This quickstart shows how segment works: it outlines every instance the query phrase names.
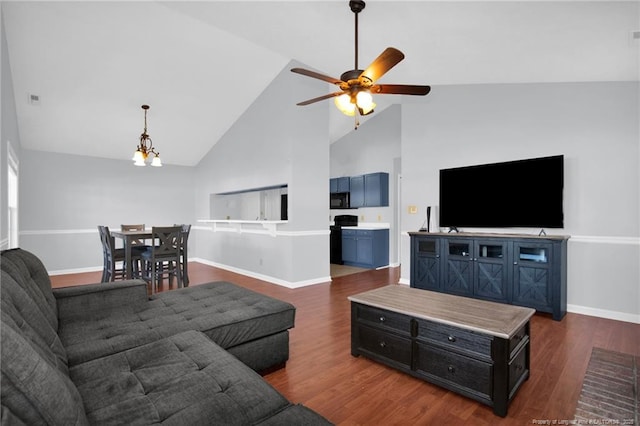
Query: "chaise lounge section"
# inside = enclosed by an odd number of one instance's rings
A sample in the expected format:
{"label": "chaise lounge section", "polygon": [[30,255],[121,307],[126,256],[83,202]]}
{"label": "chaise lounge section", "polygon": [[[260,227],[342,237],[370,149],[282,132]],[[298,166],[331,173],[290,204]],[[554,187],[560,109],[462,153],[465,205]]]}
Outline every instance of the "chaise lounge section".
{"label": "chaise lounge section", "polygon": [[295,309],[292,305],[225,282],[207,284],[149,296],[145,282],[135,280],[52,290],[46,269],[37,257],[24,249],[2,251],[2,304],[1,308],[2,360],[2,424],[51,424],[55,425],[126,424],[330,424],[325,418],[301,405],[290,403],[255,372],[284,365],[288,357],[288,329],[293,327]]}

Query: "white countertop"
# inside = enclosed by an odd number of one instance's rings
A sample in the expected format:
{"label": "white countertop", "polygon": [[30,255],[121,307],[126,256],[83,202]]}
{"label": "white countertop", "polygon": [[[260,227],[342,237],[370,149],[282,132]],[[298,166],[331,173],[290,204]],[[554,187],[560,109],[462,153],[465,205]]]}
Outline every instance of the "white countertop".
{"label": "white countertop", "polygon": [[383,229],[387,230],[389,229],[388,225],[387,227],[377,226],[368,226],[364,225],[364,226],[359,225],[357,226],[344,226],[340,228],[344,229],[348,229],[363,230],[379,230]]}
{"label": "white countertop", "polygon": [[[362,222],[355,226],[342,226],[342,229],[352,229],[367,230],[390,229],[390,224],[382,222]],[[330,222],[330,225],[334,225],[334,222]]]}

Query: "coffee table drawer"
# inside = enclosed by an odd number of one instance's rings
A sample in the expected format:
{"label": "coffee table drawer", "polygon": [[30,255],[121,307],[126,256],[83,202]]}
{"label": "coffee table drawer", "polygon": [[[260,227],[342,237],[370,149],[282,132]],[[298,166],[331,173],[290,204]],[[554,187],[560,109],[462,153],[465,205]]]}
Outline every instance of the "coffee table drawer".
{"label": "coffee table drawer", "polygon": [[359,337],[358,342],[358,350],[365,351],[371,354],[397,362],[409,368],[411,364],[411,354],[412,344],[410,339],[382,331],[378,329],[362,325],[358,325],[356,329]]}
{"label": "coffee table drawer", "polygon": [[492,395],[492,364],[447,351],[433,346],[418,344],[418,349],[416,369],[420,372],[445,381],[455,388],[461,390],[471,393],[482,398],[491,399]]}
{"label": "coffee table drawer", "polygon": [[366,323],[373,326],[387,328],[409,336],[411,331],[411,318],[405,315],[364,305],[357,304],[355,305],[356,313],[356,320],[360,323]]}
{"label": "coffee table drawer", "polygon": [[492,338],[486,335],[482,335],[466,330],[447,325],[419,319],[418,322],[418,338],[428,340],[448,348],[456,349],[460,351],[468,351],[482,356],[491,359],[491,348]]}
{"label": "coffee table drawer", "polygon": [[511,397],[516,387],[520,381],[523,375],[528,372],[527,363],[527,351],[525,347],[522,347],[516,356],[512,360],[509,364],[509,396]]}
{"label": "coffee table drawer", "polygon": [[528,340],[528,330],[526,325],[520,328],[511,338],[509,341],[509,349],[510,357],[513,357],[516,350],[518,350],[520,343],[524,340]]}

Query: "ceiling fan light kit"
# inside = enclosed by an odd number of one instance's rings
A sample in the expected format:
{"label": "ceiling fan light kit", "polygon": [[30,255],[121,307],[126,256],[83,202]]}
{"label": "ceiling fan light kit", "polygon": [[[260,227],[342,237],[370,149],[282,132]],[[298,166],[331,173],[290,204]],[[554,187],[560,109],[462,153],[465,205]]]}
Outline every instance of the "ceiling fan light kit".
{"label": "ceiling fan light kit", "polygon": [[151,162],[151,166],[156,167],[161,167],[162,163],[159,154],[153,146],[152,141],[147,132],[147,112],[150,107],[147,105],[142,105],[142,109],[144,110],[144,128],[143,132],[140,136],[140,141],[132,158],[135,166],[146,166],[146,162],[150,154],[154,154],[153,158]]}
{"label": "ceiling fan light kit", "polygon": [[[431,86],[407,85],[398,85],[394,84],[384,85],[375,84],[375,82],[397,64],[404,59],[404,53],[392,47],[387,48],[364,70],[358,69],[358,15],[365,7],[365,2],[361,0],[351,0],[348,5],[355,16],[355,54],[354,69],[344,72],[339,79],[334,78],[320,73],[302,68],[291,68],[292,72],[321,80],[338,86],[342,90],[301,102],[296,105],[302,106],[311,104],[325,99],[334,98],[334,102],[337,108],[346,115],[351,116],[359,115],[363,116],[373,113],[376,105],[373,101],[372,93],[377,94],[424,95],[428,94]],[[355,129],[359,124],[356,116]]]}

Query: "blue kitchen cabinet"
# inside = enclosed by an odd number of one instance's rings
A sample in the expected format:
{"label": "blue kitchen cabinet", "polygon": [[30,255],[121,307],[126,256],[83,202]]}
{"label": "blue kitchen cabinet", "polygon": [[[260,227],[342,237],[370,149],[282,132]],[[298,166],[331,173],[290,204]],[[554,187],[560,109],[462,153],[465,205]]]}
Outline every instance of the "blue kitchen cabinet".
{"label": "blue kitchen cabinet", "polygon": [[378,268],[389,264],[389,229],[356,229],[342,228],[342,259],[345,265],[367,268]]}
{"label": "blue kitchen cabinet", "polygon": [[384,207],[389,206],[389,174],[384,172],[380,172],[355,176],[350,177],[350,208],[367,207]]}
{"label": "blue kitchen cabinet", "polygon": [[330,178],[330,193],[342,193],[350,191],[350,177],[341,177],[337,178]]}

